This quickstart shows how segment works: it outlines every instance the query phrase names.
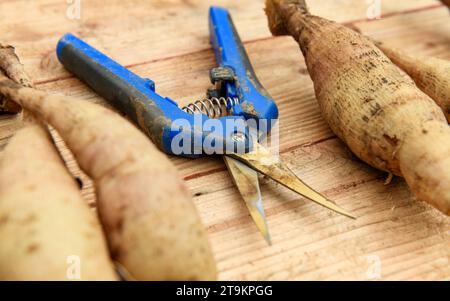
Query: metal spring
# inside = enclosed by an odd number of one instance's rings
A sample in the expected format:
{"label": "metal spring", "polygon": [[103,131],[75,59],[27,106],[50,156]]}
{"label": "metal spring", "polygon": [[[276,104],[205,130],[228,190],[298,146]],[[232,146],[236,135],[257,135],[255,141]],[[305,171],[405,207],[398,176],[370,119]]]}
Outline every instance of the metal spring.
{"label": "metal spring", "polygon": [[235,97],[234,98],[230,97],[227,98],[223,97],[217,98],[213,97],[211,98],[206,98],[198,100],[183,107],[182,110],[186,112],[186,113],[195,114],[201,113],[206,115],[210,118],[218,118],[223,116],[229,113],[232,108],[240,103],[239,98]]}

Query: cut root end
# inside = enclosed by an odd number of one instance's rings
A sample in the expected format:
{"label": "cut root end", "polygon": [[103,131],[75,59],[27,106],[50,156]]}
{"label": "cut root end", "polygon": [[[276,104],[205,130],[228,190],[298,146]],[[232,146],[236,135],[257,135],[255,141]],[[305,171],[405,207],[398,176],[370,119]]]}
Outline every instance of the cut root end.
{"label": "cut root end", "polygon": [[269,26],[271,33],[276,36],[281,35],[290,35],[286,25],[287,20],[293,12],[299,12],[303,14],[308,14],[309,12],[305,0],[266,0],[266,6],[265,10],[268,18]]}
{"label": "cut root end", "polygon": [[289,33],[288,32],[285,26],[282,18],[279,13],[278,1],[272,0],[266,0],[266,6],[265,11],[268,18],[269,26],[271,33],[275,36],[283,35],[287,35]]}

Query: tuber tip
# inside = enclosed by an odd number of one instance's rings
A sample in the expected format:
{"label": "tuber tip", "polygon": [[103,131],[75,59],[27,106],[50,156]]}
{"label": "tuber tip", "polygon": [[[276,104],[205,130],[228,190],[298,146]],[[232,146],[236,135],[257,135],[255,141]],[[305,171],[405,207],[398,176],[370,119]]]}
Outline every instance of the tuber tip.
{"label": "tuber tip", "polygon": [[285,25],[285,19],[284,21],[283,11],[285,12],[294,10],[303,14],[308,14],[309,12],[305,0],[266,0],[265,6],[265,11],[268,18],[269,26],[271,33],[276,36],[279,35],[288,35],[289,33]]}

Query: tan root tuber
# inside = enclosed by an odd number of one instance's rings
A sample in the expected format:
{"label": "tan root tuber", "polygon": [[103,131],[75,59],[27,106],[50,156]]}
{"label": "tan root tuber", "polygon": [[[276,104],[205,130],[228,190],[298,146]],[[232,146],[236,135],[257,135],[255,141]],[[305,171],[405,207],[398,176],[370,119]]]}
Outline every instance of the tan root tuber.
{"label": "tan root tuber", "polygon": [[[60,156],[46,127],[38,122],[30,113],[24,111],[25,124],[11,139],[2,154],[0,163],[0,280],[115,280],[116,276],[107,249],[101,228],[94,213],[90,210],[83,199],[76,183],[69,173]],[[3,73],[21,85],[31,87],[32,83],[24,71],[12,47],[0,47],[0,81],[7,80]],[[15,104],[10,101],[6,103]]]}
{"label": "tan root tuber", "polygon": [[409,55],[399,50],[390,48],[381,43],[377,43],[377,45],[390,59],[413,79],[418,87],[435,101],[441,108],[444,112],[448,121],[450,122],[450,61],[438,58],[413,55],[415,56]]}
{"label": "tan root tuber", "polygon": [[58,95],[51,95],[35,89],[22,87],[9,81],[0,81],[0,94],[12,99],[25,108],[35,113],[56,129],[73,153],[80,166],[93,180],[96,187],[99,214],[106,233],[113,258],[121,264],[133,278],[149,280],[210,280],[216,277],[215,263],[207,237],[189,192],[171,162],[148,139],[145,135],[119,115],[101,106]]}
{"label": "tan root tuber", "polygon": [[403,176],[410,187],[418,198],[431,204],[446,214],[450,215],[450,128],[442,111],[431,98],[418,89],[412,80],[396,67],[370,39],[340,24],[309,14],[305,2],[301,0],[266,0],[266,9],[272,33],[278,35],[284,34],[291,35],[299,44],[306,61],[309,73],[314,83],[315,94],[324,117],[333,131],[345,142],[356,155],[369,164],[379,169]]}

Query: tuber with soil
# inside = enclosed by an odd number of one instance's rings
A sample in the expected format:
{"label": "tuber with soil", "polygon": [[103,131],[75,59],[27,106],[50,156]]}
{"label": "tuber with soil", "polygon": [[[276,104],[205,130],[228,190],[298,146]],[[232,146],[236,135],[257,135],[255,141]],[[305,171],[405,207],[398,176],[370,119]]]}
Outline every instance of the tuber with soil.
{"label": "tuber with soil", "polygon": [[374,167],[403,177],[418,198],[427,202],[446,214],[450,216],[450,128],[442,111],[431,98],[418,89],[412,80],[390,61],[388,57],[368,38],[342,25],[310,14],[304,0],[266,0],[266,10],[271,31],[275,35],[291,35],[299,44],[307,65],[309,73],[314,83],[315,94],[324,118],[337,136],[341,138],[358,157]]}
{"label": "tuber with soil", "polygon": [[171,162],[138,129],[114,112],[98,105],[59,95],[51,95],[33,88],[22,87],[11,81],[3,80],[0,84],[0,95],[13,100],[51,125],[56,129],[74,155],[80,166],[93,180],[96,187],[98,212],[106,234],[113,259],[120,263],[134,279],[143,280],[211,280],[216,278],[216,266],[206,234],[189,192]]}
{"label": "tuber with soil", "polygon": [[[30,112],[24,110],[23,115],[24,125],[10,140],[3,152],[0,161],[0,280],[115,280],[116,276],[109,255],[101,227],[95,215],[83,200],[77,184],[68,171],[54,144],[49,132]],[[0,81],[6,80],[5,74],[16,82],[29,87],[33,85],[23,69],[12,47],[0,45]]]}
{"label": "tuber with soil", "polygon": [[409,55],[399,50],[388,47],[382,43],[377,43],[377,45],[390,59],[394,63],[409,75],[420,89],[433,99],[441,108],[446,116],[449,123],[450,121],[450,61],[433,57],[429,57],[414,55]]}

